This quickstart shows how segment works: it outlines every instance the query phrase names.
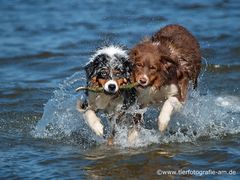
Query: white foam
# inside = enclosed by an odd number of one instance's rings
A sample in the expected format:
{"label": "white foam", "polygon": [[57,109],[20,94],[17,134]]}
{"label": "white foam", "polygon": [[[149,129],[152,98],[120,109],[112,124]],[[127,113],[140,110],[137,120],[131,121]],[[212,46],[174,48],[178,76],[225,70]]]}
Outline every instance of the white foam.
{"label": "white foam", "polygon": [[[172,117],[167,131],[163,134],[158,131],[156,118],[157,120],[158,110],[149,109],[146,113],[144,118],[145,120],[144,125],[140,131],[139,136],[133,144],[128,144],[127,139],[127,135],[128,129],[124,126],[117,126],[117,132],[115,140],[115,145],[122,147],[138,147],[147,146],[151,144],[158,144],[176,142],[194,142],[201,137],[214,138],[219,138],[228,134],[233,134],[240,133],[240,104],[239,97],[226,95],[216,96],[210,94],[202,96],[197,92],[191,92],[188,100],[180,113],[177,113]],[[107,143],[103,139],[96,136],[87,125],[84,121],[81,114],[76,109],[76,100],[84,97],[84,93],[76,93],[74,89],[85,84],[85,79],[79,80],[83,76],[81,73],[77,73],[64,81],[54,93],[54,95],[45,106],[43,115],[36,126],[32,133],[33,137],[60,139],[68,137],[68,140],[75,141],[70,137],[75,131],[79,132],[78,137],[81,139],[80,144],[86,141],[90,147],[92,142],[100,144],[103,143]],[[105,116],[101,116],[102,121],[109,133],[110,129]],[[142,113],[146,110],[137,110],[137,106],[133,106],[129,111]]]}
{"label": "white foam", "polygon": [[217,97],[215,101],[216,105],[217,105],[224,108],[228,109],[234,112],[240,112],[240,97],[233,96],[227,95],[228,96],[223,96]]}

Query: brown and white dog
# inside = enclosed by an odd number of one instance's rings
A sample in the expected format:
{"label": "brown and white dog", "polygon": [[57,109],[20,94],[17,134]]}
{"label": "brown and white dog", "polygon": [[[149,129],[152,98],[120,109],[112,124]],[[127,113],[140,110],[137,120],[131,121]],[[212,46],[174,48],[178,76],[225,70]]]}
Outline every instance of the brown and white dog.
{"label": "brown and white dog", "polygon": [[[128,108],[135,100],[135,89],[123,90],[120,88],[122,85],[130,83],[132,67],[128,57],[127,51],[117,46],[108,46],[100,49],[91,57],[90,61],[86,64],[85,69],[87,80],[87,86],[95,88],[103,88],[104,91],[98,93],[89,91],[86,91],[87,98],[85,102],[78,101],[77,108],[82,113],[85,120],[89,126],[97,135],[102,136],[104,135],[104,129],[100,119],[96,114],[99,110],[100,111],[107,113],[110,118],[114,117],[117,113],[121,114],[121,112]],[[114,128],[113,131],[114,134]]]}
{"label": "brown and white dog", "polygon": [[138,83],[137,89],[138,101],[141,107],[147,107],[153,105],[158,107],[162,107],[158,119],[158,129],[162,132],[166,129],[170,120],[172,113],[179,110],[186,99],[189,83],[192,80],[194,90],[197,86],[197,79],[200,72],[201,64],[201,56],[199,43],[191,33],[183,27],[179,25],[168,25],[161,29],[150,38],[141,42],[131,49],[129,54],[130,58],[134,65],[133,72],[133,81]]}

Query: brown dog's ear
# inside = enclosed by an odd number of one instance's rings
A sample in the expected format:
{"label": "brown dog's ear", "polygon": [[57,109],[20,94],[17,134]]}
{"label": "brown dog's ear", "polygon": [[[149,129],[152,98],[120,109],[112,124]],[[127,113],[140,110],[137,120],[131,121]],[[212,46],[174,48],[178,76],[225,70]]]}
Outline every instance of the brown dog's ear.
{"label": "brown dog's ear", "polygon": [[135,48],[134,48],[130,51],[129,56],[131,61],[132,59],[134,62],[135,58],[139,55],[139,50]]}
{"label": "brown dog's ear", "polygon": [[169,68],[176,67],[178,66],[176,65],[178,65],[176,61],[175,61],[171,58],[168,56],[162,55],[160,59],[160,61],[164,68],[166,68],[166,70],[169,70]]}
{"label": "brown dog's ear", "polygon": [[177,66],[178,66],[177,62],[172,59],[168,56],[163,56],[165,55],[161,56],[160,63],[161,61],[162,66],[161,66],[165,76],[166,77],[169,79],[170,77],[170,79],[176,77],[177,75]]}
{"label": "brown dog's ear", "polygon": [[160,61],[164,64],[166,64],[170,66],[170,65],[174,65],[177,66],[177,62],[170,57],[168,56],[162,55]]}

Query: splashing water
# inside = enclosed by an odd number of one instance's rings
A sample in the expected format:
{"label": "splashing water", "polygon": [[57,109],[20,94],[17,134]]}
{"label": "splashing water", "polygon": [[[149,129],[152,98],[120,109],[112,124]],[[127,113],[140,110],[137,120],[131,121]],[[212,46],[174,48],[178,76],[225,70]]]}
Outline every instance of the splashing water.
{"label": "splashing water", "polygon": [[[185,142],[194,142],[200,138],[220,138],[228,134],[236,134],[240,132],[240,98],[236,96],[215,96],[210,94],[206,95],[200,95],[200,93],[196,91],[190,91],[188,99],[181,112],[174,114],[171,120],[167,131],[163,135],[158,132],[156,119],[159,111],[154,109],[149,108],[144,116],[144,123],[139,132],[139,136],[133,144],[129,144],[127,141],[128,128],[124,126],[117,126],[117,133],[115,139],[116,146],[125,147],[134,147],[147,146],[154,143]],[[85,85],[86,81],[82,72],[78,72],[65,80],[54,93],[53,97],[49,100],[45,106],[43,116],[32,132],[32,136],[40,138],[64,139],[71,143],[79,143],[88,147],[94,144],[101,144],[107,142],[103,138],[97,137],[90,129],[85,122],[81,114],[76,109],[76,100],[85,98],[84,93],[76,93],[75,91],[76,87]],[[101,117],[106,128],[109,124],[106,119]],[[144,111],[135,109],[135,111],[142,113]]]}

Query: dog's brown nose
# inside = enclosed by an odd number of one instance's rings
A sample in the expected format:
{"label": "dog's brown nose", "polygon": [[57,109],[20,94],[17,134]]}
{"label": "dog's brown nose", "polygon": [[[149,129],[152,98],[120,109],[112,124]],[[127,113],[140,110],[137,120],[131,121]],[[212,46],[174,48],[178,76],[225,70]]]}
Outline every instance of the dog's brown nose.
{"label": "dog's brown nose", "polygon": [[148,81],[149,81],[147,76],[145,75],[144,75],[140,77],[138,81],[138,83],[142,86],[147,86],[148,85]]}
{"label": "dog's brown nose", "polygon": [[141,80],[139,80],[141,84],[145,84],[147,81],[147,79],[143,77],[141,78],[139,79]]}

